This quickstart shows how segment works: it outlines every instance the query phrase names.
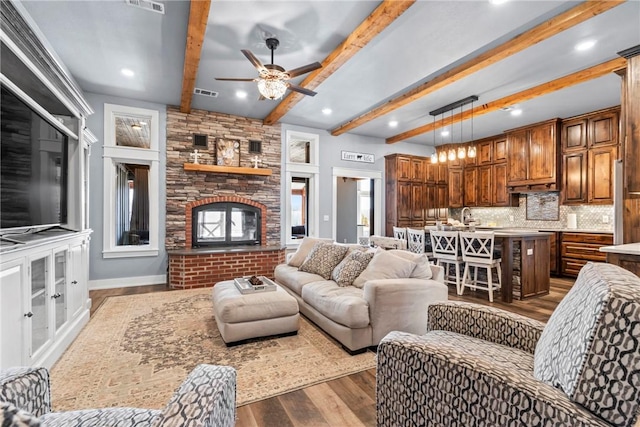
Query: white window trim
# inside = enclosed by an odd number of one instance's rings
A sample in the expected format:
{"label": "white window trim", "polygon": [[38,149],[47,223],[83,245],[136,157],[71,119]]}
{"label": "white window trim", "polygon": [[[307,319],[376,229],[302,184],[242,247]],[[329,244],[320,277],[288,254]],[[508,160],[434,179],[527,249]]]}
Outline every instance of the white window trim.
{"label": "white window trim", "polygon": [[[103,161],[104,171],[103,180],[104,186],[103,205],[104,209],[103,238],[103,258],[117,258],[157,256],[159,252],[159,199],[160,191],[159,187],[160,165],[159,142],[159,111],[133,107],[109,104],[104,104],[104,146]],[[115,232],[115,183],[116,163],[124,163],[146,165],[150,166],[149,177],[149,244],[136,246],[127,245],[123,246],[116,245]],[[115,119],[117,115],[125,115],[151,117],[150,138],[150,148],[146,149],[116,146],[115,137]]]}
{"label": "white window trim", "polygon": [[382,225],[382,171],[351,169],[336,167],[332,167],[332,173],[333,177],[332,182],[332,202],[333,206],[332,215],[333,219],[332,224],[332,237],[335,242],[337,235],[337,179],[344,177],[351,178],[370,179],[374,179],[374,221],[372,235],[381,235]]}
{"label": "white window trim", "polygon": [[[293,177],[309,178],[308,213],[307,223],[308,225],[308,236],[317,236],[319,232],[319,177],[320,173],[318,164],[319,160],[319,144],[320,138],[318,134],[314,134],[290,130],[286,130],[284,144],[285,145],[284,198],[284,230],[282,230],[282,237],[285,243],[288,248],[295,248],[300,244],[300,240],[293,240],[291,234],[291,181]],[[290,142],[298,140],[310,141],[310,163],[289,162],[290,148]]]}

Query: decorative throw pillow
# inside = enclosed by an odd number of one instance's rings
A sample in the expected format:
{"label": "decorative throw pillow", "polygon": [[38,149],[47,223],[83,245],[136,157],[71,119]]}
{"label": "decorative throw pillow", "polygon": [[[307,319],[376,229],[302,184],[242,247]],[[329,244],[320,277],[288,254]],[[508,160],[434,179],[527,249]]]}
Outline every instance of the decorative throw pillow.
{"label": "decorative throw pillow", "polygon": [[13,405],[6,402],[0,402],[0,426],[4,426],[6,425],[14,427],[36,427],[42,425],[38,418],[26,411],[19,409]]}
{"label": "decorative throw pillow", "polygon": [[353,286],[363,288],[365,281],[376,279],[384,279],[409,278],[416,266],[415,262],[403,259],[388,252],[382,249],[378,249],[367,267],[353,282]]}
{"label": "decorative throw pillow", "polygon": [[325,280],[329,280],[334,269],[342,260],[346,255],[348,248],[346,247],[333,244],[320,242],[315,245],[302,264],[299,268],[299,271],[302,271],[316,274],[322,276]]}
{"label": "decorative throw pillow", "polygon": [[353,250],[336,266],[332,273],[332,278],[339,286],[344,287],[352,285],[353,281],[361,274],[368,265],[375,254],[372,252],[357,250]]}
{"label": "decorative throw pillow", "polygon": [[321,238],[305,237],[302,240],[302,241],[297,250],[287,264],[294,267],[300,267],[305,260],[308,255],[315,245],[315,244],[320,242],[331,243],[332,239]]}
{"label": "decorative throw pillow", "polygon": [[390,250],[389,253],[402,258],[408,260],[412,261],[416,263],[416,267],[412,273],[410,277],[420,279],[432,279],[432,272],[428,258],[425,254],[418,254],[407,251],[401,250]]}

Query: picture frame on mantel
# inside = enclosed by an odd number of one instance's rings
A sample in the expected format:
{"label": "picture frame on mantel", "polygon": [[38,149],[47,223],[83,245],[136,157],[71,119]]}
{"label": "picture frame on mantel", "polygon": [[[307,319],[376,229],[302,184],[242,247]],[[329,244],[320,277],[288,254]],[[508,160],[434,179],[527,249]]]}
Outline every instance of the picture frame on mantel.
{"label": "picture frame on mantel", "polygon": [[222,138],[218,138],[215,143],[216,165],[221,166],[240,167],[240,141],[238,140]]}
{"label": "picture frame on mantel", "polygon": [[548,193],[531,193],[526,195],[526,220],[552,221],[559,221],[559,193],[555,192],[550,192]]}

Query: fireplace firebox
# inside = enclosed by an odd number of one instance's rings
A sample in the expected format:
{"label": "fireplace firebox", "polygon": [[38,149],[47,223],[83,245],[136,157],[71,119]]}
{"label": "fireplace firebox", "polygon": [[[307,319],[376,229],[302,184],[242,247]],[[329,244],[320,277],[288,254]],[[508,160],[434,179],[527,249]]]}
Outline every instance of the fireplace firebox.
{"label": "fireplace firebox", "polygon": [[242,203],[224,202],[216,202],[192,208],[192,247],[217,247],[247,245],[261,245],[261,210],[256,207]]}

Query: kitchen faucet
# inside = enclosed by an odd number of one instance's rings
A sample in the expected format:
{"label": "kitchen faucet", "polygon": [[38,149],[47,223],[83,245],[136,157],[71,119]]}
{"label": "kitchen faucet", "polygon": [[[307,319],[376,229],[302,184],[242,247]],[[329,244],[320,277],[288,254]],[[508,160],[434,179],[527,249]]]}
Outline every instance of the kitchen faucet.
{"label": "kitchen faucet", "polygon": [[461,222],[466,225],[467,225],[473,220],[470,208],[468,207],[463,207],[462,211],[461,212]]}

